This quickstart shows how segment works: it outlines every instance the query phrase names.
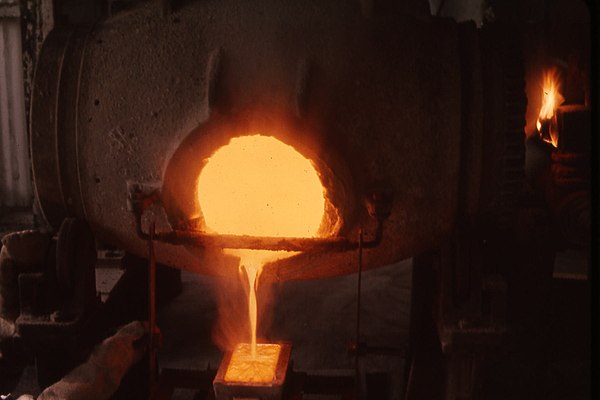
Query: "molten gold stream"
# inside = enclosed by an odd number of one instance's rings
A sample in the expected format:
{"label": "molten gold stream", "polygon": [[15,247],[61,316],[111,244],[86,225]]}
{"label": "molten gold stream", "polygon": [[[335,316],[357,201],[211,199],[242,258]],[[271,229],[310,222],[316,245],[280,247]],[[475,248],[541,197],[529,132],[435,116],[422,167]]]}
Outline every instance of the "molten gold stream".
{"label": "molten gold stream", "polygon": [[[198,200],[205,222],[206,228],[220,234],[278,237],[316,237],[322,224],[325,210],[324,190],[318,174],[311,162],[292,147],[272,137],[254,135],[234,138],[226,145],[217,150],[207,161],[199,176],[197,187]],[[243,376],[228,374],[229,380],[246,381],[248,376],[263,376],[261,370],[265,363],[261,361],[263,351],[271,354],[271,350],[256,350],[268,345],[257,345],[257,319],[258,311],[256,293],[261,273],[265,264],[298,254],[294,252],[257,250],[225,249],[226,253],[239,258],[240,277],[246,281],[248,292],[248,316],[250,329],[247,347],[237,345],[233,358],[243,360]],[[248,358],[254,362],[248,365]]]}
{"label": "molten gold stream", "polygon": [[299,252],[272,251],[263,250],[227,249],[227,253],[236,256],[240,258],[239,266],[240,278],[248,283],[248,314],[250,330],[250,354],[255,360],[257,356],[257,325],[258,311],[256,295],[256,291],[260,275],[265,264],[274,261],[297,254]]}

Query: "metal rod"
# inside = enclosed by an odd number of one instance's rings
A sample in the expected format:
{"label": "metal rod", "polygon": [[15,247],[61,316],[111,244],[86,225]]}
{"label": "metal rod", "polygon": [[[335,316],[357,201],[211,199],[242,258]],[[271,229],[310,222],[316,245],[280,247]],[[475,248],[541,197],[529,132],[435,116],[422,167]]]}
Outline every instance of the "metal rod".
{"label": "metal rod", "polygon": [[[185,245],[203,248],[218,248],[287,251],[298,251],[306,253],[316,253],[326,251],[347,251],[357,249],[360,245],[343,237],[313,238],[267,237],[262,237],[238,235],[226,235],[210,234],[194,229],[175,229],[170,231],[160,232],[154,232],[153,240],[178,245]],[[136,231],[139,237],[145,240],[149,240],[151,235],[143,229],[142,217],[145,211],[155,204],[161,205],[157,194],[154,192],[149,195],[134,193],[130,194],[130,205],[136,217]],[[376,225],[373,232],[366,242],[363,238],[362,248],[375,248],[382,242],[383,234],[383,224],[386,216],[374,214]]]}
{"label": "metal rod", "polygon": [[[260,237],[233,235],[221,235],[207,234],[200,231],[172,230],[174,231],[155,233],[154,240],[177,245],[188,245],[206,248],[223,248],[242,249],[296,251],[309,252],[330,251],[344,251],[356,249],[359,247],[358,243],[349,241],[343,237],[323,238],[297,238],[275,237]],[[381,243],[383,229],[379,223],[372,239],[362,243],[362,248],[372,248],[377,246]],[[141,238],[148,239],[149,235],[138,228],[138,234]],[[140,223],[137,227],[141,227]]]}
{"label": "metal rod", "polygon": [[148,244],[149,260],[148,283],[148,295],[149,317],[149,378],[150,392],[151,394],[156,378],[156,365],[155,342],[156,309],[155,307],[156,283],[156,264],[154,246],[155,223],[153,220],[150,226],[150,230]]}
{"label": "metal rod", "polygon": [[356,348],[357,350],[355,354],[356,392],[357,399],[361,397],[361,383],[359,367],[360,329],[360,321],[361,299],[362,271],[362,264],[363,242],[363,234],[362,227],[359,231],[358,250],[358,272],[357,295],[356,323],[356,331],[355,335],[356,339]]}

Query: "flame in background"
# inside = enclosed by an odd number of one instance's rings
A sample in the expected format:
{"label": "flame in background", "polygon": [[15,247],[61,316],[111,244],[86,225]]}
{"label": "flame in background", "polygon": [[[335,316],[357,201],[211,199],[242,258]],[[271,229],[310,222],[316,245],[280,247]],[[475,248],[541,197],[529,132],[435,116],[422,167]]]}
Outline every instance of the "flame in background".
{"label": "flame in background", "polygon": [[558,147],[558,132],[549,128],[548,135],[542,135],[543,122],[550,121],[554,116],[556,108],[560,106],[565,100],[560,91],[560,81],[558,71],[555,69],[552,69],[544,71],[542,103],[536,125],[538,131],[543,140],[551,144],[555,147]]}
{"label": "flame in background", "polygon": [[[272,137],[259,135],[234,137],[228,144],[218,149],[207,161],[199,176],[197,184],[197,197],[205,222],[206,228],[219,234],[280,237],[317,237],[325,212],[325,200],[324,189],[318,174],[311,162],[292,147]],[[251,344],[252,357],[256,359],[257,323],[258,309],[256,291],[263,266],[267,263],[298,254],[294,252],[256,250],[226,249],[225,252],[240,259],[239,269],[241,279],[247,283],[249,324],[246,329],[249,334],[246,340]],[[221,315],[220,318],[228,318],[232,315]],[[229,321],[225,325],[236,324]],[[238,326],[245,326],[239,321]]]}

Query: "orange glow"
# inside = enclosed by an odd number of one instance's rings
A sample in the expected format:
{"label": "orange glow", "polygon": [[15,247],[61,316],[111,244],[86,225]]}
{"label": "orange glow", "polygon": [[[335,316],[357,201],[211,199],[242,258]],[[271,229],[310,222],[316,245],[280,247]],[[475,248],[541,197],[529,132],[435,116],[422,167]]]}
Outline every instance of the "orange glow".
{"label": "orange glow", "polygon": [[[544,71],[543,93],[542,104],[536,125],[539,134],[542,135],[542,122],[551,120],[554,116],[556,108],[560,106],[564,101],[564,99],[560,92],[560,82],[558,72],[554,69]],[[546,142],[551,143],[554,147],[558,147],[558,132],[552,129],[549,129],[549,135],[541,138]]]}
{"label": "orange glow", "polygon": [[256,296],[256,290],[258,286],[258,281],[264,265],[270,262],[297,254],[297,252],[274,251],[262,250],[236,249],[226,249],[226,253],[236,256],[240,258],[239,265],[241,279],[244,281],[243,273],[245,272],[247,284],[249,289],[248,294],[248,312],[250,331],[250,337],[251,353],[253,357],[256,357],[257,340],[257,320],[258,310]]}
{"label": "orange glow", "polygon": [[[325,212],[324,190],[318,174],[310,161],[293,148],[272,137],[254,135],[234,138],[226,145],[217,150],[207,161],[200,174],[197,185],[198,200],[205,222],[206,228],[219,234],[282,237],[317,237]],[[227,249],[226,253],[240,258],[240,277],[247,277],[248,293],[248,310],[250,325],[250,347],[252,358],[256,360],[256,335],[257,313],[256,289],[262,268],[266,263],[297,254],[297,252]]]}
{"label": "orange glow", "polygon": [[251,354],[251,345],[244,343],[237,345],[233,352],[223,380],[229,382],[260,383],[271,383],[275,378],[276,368],[279,357],[281,346],[277,344],[259,344],[257,348],[257,355],[253,357]]}
{"label": "orange glow", "polygon": [[198,198],[205,221],[206,227],[220,234],[259,236],[314,237],[319,229],[324,214],[325,202],[322,184],[312,163],[293,148],[272,137],[255,135],[234,138],[226,145],[217,150],[210,158],[200,174],[197,187]]}

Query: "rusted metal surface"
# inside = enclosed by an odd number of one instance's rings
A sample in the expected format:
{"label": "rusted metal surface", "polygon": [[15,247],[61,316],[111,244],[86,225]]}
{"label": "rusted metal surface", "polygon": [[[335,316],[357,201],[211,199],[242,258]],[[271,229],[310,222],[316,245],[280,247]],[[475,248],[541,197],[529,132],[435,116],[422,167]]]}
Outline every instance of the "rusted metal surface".
{"label": "rusted metal surface", "polygon": [[[144,256],[144,240],[135,236],[135,216],[126,209],[127,186],[157,182],[170,224],[176,229],[199,214],[194,185],[205,158],[233,136],[258,132],[277,137],[314,161],[333,204],[338,207],[344,220],[338,236],[354,241],[361,225],[367,232],[375,226],[362,203],[377,187],[395,195],[380,246],[365,251],[364,269],[387,264],[437,246],[452,230],[456,218],[460,191],[467,192],[473,215],[483,202],[478,200],[483,135],[498,135],[497,130],[483,129],[483,100],[494,96],[498,88],[485,82],[502,78],[502,71],[485,71],[479,62],[483,42],[473,26],[463,28],[459,36],[457,23],[433,18],[417,18],[401,12],[387,13],[375,7],[369,19],[352,3],[295,2],[286,4],[267,0],[251,3],[232,1],[188,2],[164,14],[159,3],[143,4],[97,25],[89,32],[55,33],[46,41],[39,63],[32,105],[32,156],[37,195],[49,224],[56,227],[64,215],[76,215],[89,221],[99,239]],[[281,280],[314,278],[354,272],[353,252],[321,251],[315,254],[294,257],[265,266],[263,279]],[[157,262],[212,275],[234,275],[236,262],[213,247],[199,251],[166,243],[156,243]],[[460,158],[468,160],[468,178],[459,186]],[[461,42],[469,41],[468,51],[458,51]]]}

